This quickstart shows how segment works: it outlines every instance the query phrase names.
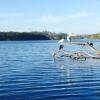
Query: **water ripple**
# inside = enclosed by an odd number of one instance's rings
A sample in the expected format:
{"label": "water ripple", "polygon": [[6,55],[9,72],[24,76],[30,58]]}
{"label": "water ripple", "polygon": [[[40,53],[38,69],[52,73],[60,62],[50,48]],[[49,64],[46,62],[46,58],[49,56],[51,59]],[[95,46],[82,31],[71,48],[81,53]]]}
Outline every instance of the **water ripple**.
{"label": "water ripple", "polygon": [[[51,46],[50,47],[54,48],[56,44],[52,43],[49,40],[48,44],[42,41],[42,45],[40,45],[40,42],[20,42],[22,41],[18,42],[1,43],[0,54],[0,100],[68,100],[81,100],[89,100],[87,99],[95,100],[99,100],[100,96],[100,62],[95,60],[81,61],[77,61],[69,59],[61,59],[57,61],[54,62],[51,58],[50,52],[48,50],[48,45]],[[37,47],[38,44],[39,46]]]}

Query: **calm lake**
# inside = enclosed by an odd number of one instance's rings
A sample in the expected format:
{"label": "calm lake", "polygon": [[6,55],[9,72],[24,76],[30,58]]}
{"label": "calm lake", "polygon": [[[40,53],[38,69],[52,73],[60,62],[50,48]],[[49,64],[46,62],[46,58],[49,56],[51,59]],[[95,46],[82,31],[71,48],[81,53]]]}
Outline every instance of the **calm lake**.
{"label": "calm lake", "polygon": [[[57,50],[58,49],[58,45],[57,41],[47,40],[45,41],[1,41],[0,44],[0,100],[90,100],[100,100],[100,61],[99,59],[95,60],[91,59],[81,60],[74,60],[70,58],[62,58],[55,61],[53,61],[51,54],[53,49]],[[65,49],[72,50],[82,50],[88,49],[85,47],[78,46],[72,45],[65,45]],[[95,47],[99,49],[100,51],[100,40],[94,40],[93,42]],[[88,51],[86,52],[92,52],[90,51],[86,50]]]}

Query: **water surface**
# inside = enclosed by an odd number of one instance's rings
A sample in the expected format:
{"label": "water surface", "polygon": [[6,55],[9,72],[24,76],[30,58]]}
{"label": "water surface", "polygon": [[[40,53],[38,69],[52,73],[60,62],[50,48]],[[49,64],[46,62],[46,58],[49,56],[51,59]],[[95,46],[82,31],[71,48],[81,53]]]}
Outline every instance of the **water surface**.
{"label": "water surface", "polygon": [[[94,60],[90,59],[84,60],[73,60],[69,58],[64,58],[53,61],[51,54],[53,48],[54,49],[58,49],[58,46],[57,41],[7,41],[4,41],[0,42],[0,100],[90,100],[100,100],[100,60]],[[66,49],[75,50],[83,48],[80,46],[65,46]],[[98,40],[93,42],[98,49],[100,46],[100,40]]]}

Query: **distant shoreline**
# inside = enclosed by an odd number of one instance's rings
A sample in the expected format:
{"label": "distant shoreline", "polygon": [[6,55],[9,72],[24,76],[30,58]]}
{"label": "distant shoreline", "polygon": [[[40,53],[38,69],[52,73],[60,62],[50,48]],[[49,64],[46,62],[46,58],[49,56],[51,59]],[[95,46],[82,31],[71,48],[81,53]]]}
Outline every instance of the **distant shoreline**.
{"label": "distant shoreline", "polygon": [[[66,40],[67,34],[65,33],[60,33],[58,34],[54,32],[50,32],[46,31],[41,32],[35,31],[37,32],[0,32],[0,41],[17,41],[32,40],[58,40],[62,38],[65,38]],[[98,34],[87,35],[83,36],[85,35],[81,35],[73,36],[72,39],[86,39],[84,38],[89,39],[100,39],[100,33],[96,33]]]}

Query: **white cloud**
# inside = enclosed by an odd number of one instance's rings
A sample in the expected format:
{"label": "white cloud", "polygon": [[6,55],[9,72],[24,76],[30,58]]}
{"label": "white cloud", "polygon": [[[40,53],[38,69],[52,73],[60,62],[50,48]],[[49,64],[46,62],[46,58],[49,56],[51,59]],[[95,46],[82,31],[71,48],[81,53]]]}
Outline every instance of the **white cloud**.
{"label": "white cloud", "polygon": [[85,17],[93,15],[93,13],[85,12],[78,12],[76,13],[75,13],[71,15],[69,15],[70,18],[74,18],[81,17]]}
{"label": "white cloud", "polygon": [[49,23],[56,23],[61,22],[65,20],[66,16],[55,16],[51,14],[49,14],[45,16],[42,16],[36,20],[39,21]]}
{"label": "white cloud", "polygon": [[100,26],[100,22],[97,22],[97,25]]}
{"label": "white cloud", "polygon": [[52,14],[44,15],[46,16],[41,16],[41,17],[36,19],[36,21],[48,23],[58,23],[69,20],[70,19],[75,19],[76,20],[78,18],[87,17],[93,15],[93,13],[85,12],[76,12],[78,13],[74,13],[70,15],[66,15],[56,16]]}
{"label": "white cloud", "polygon": [[15,12],[13,13],[0,13],[0,17],[19,17],[25,15],[23,13]]}

